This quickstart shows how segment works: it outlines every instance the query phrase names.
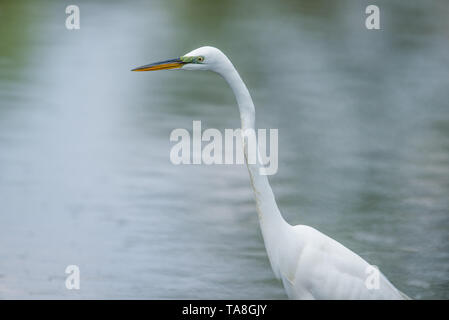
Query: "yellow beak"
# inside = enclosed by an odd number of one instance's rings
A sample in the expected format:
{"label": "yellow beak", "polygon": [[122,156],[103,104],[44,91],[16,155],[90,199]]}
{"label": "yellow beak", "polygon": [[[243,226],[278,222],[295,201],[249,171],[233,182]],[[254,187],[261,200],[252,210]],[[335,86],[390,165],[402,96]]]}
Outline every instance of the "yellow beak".
{"label": "yellow beak", "polygon": [[142,66],[136,68],[131,70],[132,71],[152,71],[168,69],[174,69],[182,67],[185,63],[180,59],[178,58],[176,59],[172,59],[158,62]]}

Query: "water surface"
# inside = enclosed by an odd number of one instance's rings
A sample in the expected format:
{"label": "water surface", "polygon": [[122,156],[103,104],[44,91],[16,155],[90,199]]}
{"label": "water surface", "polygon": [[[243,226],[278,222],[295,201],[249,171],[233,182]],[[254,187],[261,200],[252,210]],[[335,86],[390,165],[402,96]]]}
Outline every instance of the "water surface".
{"label": "water surface", "polygon": [[[449,34],[449,7],[445,1],[379,1],[382,31],[367,31],[363,24],[365,3],[357,1],[225,1],[133,1],[122,2],[78,1],[81,11],[81,30],[65,30],[65,3],[58,1],[5,1],[0,4],[0,271],[0,298],[149,298],[286,299],[282,286],[273,276],[263,244],[246,169],[242,166],[174,166],[169,162],[170,132],[177,127],[191,129],[193,120],[201,120],[204,128],[237,128],[240,121],[232,93],[221,78],[213,74],[185,72],[131,73],[130,68],[157,60],[176,57],[204,44],[219,47],[232,59],[250,89],[256,105],[258,128],[279,128],[279,172],[270,178],[282,214],[292,224],[307,224],[319,229],[379,267],[397,287],[415,299],[449,298]],[[66,265],[79,264],[81,271],[81,291],[69,291],[64,287]]]}

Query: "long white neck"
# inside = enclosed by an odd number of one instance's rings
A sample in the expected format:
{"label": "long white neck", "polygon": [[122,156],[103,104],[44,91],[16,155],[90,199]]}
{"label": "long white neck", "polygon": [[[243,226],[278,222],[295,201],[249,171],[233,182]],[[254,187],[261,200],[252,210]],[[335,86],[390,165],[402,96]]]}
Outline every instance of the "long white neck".
{"label": "long white neck", "polygon": [[[278,270],[278,259],[277,252],[280,252],[276,246],[279,242],[280,238],[287,233],[287,230],[290,226],[283,218],[277,206],[274,195],[266,175],[261,175],[259,170],[261,167],[257,160],[255,164],[248,163],[248,147],[244,141],[244,150],[245,160],[249,173],[252,188],[254,193],[259,220],[266,248],[271,264],[276,275],[279,275]],[[228,60],[224,69],[219,72],[230,86],[233,91],[237,101],[240,113],[242,131],[249,129],[255,130],[255,108],[251,97],[249,91],[231,62]],[[257,159],[260,159],[259,154],[259,149],[257,144]]]}

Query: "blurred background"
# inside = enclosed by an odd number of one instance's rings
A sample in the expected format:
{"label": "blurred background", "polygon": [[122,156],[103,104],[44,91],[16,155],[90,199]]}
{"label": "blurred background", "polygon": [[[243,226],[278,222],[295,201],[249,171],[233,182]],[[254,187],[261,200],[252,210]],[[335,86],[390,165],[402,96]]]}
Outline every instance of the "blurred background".
{"label": "blurred background", "polygon": [[[204,128],[238,128],[240,121],[233,94],[222,79],[213,73],[176,72],[132,73],[131,68],[162,59],[175,58],[205,44],[218,47],[229,56],[247,84],[255,102],[258,128],[279,128],[279,171],[270,178],[281,212],[290,223],[312,225],[380,267],[392,283],[414,299],[449,299],[449,5],[447,1],[354,1],[286,1],[180,1],[48,1],[17,0],[0,2],[0,298],[199,299],[283,299],[287,296],[271,270],[261,236],[246,167],[242,166],[173,166],[169,160],[169,133],[176,128],[192,129],[192,120],[201,120]],[[81,290],[66,290],[64,269],[72,263],[81,267]],[[365,29],[365,7],[371,3],[380,6],[381,31]],[[65,26],[65,7],[73,3],[80,7],[81,29],[69,31]]]}

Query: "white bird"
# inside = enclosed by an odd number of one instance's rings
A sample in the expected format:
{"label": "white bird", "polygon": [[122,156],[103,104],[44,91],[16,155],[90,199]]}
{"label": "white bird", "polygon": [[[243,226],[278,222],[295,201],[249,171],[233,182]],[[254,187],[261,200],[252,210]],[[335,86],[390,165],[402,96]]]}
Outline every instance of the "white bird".
{"label": "white bird", "polygon": [[[408,299],[408,297],[393,286],[383,274],[355,253],[338,242],[309,226],[303,225],[292,226],[284,220],[277,206],[274,195],[266,175],[259,174],[260,164],[248,164],[248,148],[244,141],[244,155],[254,193],[261,230],[270,263],[276,277],[281,280],[289,299]],[[231,88],[236,98],[240,113],[242,131],[255,128],[255,108],[249,92],[236,69],[226,55],[217,48],[206,46],[194,50],[179,58],[153,63],[136,68],[131,71],[147,71],[167,69],[192,70],[208,70],[216,72],[224,78]]]}

